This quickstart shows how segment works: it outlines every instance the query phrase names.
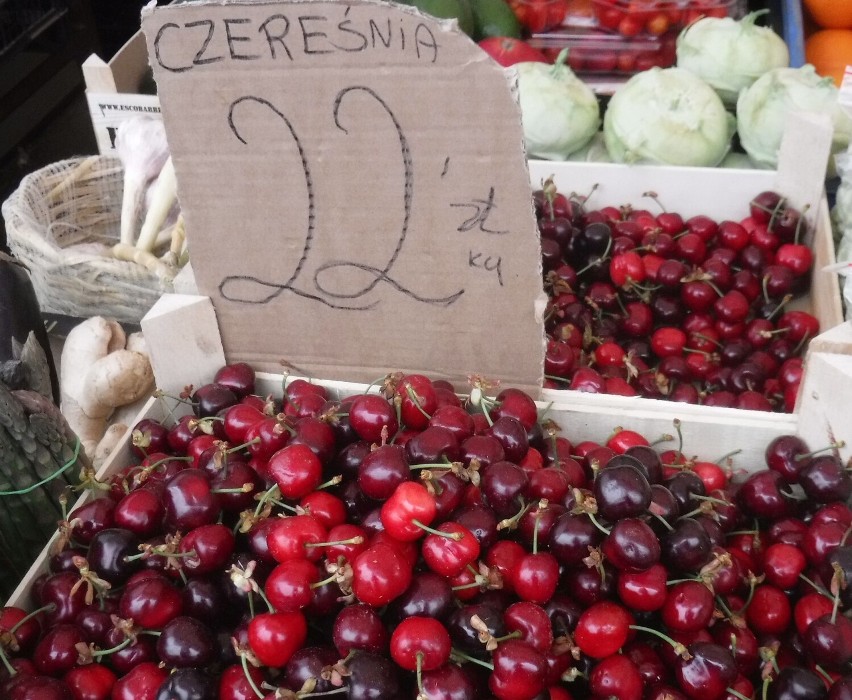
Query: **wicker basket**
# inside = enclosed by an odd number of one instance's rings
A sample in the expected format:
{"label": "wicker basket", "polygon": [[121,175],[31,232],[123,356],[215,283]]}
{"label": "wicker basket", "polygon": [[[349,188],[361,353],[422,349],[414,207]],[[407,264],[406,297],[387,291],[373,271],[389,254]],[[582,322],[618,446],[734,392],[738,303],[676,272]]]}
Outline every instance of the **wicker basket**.
{"label": "wicker basket", "polygon": [[115,157],[94,156],[57,162],[25,177],[18,188],[2,205],[9,247],[14,255],[29,268],[32,280],[42,311],[82,318],[101,315],[136,325],[163,293],[173,291],[172,281],[161,279],[137,263],[116,260],[110,253],[111,246],[118,241],[123,188],[123,173],[120,161]]}

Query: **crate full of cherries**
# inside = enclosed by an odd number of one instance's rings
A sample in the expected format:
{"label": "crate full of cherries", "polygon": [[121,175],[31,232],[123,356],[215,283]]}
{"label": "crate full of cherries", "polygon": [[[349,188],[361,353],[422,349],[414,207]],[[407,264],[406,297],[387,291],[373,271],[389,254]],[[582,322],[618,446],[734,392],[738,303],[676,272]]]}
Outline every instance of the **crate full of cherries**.
{"label": "crate full of cherries", "polygon": [[836,454],[841,444],[808,445],[796,435],[780,435],[764,446],[765,464],[737,465],[736,458],[693,454],[675,436],[643,435],[625,426],[598,443],[558,429],[544,407],[517,389],[492,390],[475,377],[466,392],[419,374],[390,374],[381,385],[339,399],[322,384],[291,380],[276,397],[259,390],[251,367],[237,362],[221,368],[211,383],[188,389],[174,404],[159,398],[101,474],[81,474],[87,494],[63,519],[41,569],[0,613],[0,696],[9,700],[287,700],[314,698],[451,700],[563,700],[591,698],[630,700],[843,699],[852,695],[850,604],[852,475]]}
{"label": "crate full of cherries", "polygon": [[551,179],[533,193],[541,239],[545,290],[550,298],[546,315],[547,344],[545,367],[546,387],[764,411],[793,412],[802,375],[802,358],[808,342],[821,331],[818,317],[795,306],[795,300],[809,291],[814,260],[803,215],[776,192],[764,191],[742,205],[742,218],[718,220],[702,214],[684,218],[651,193],[646,194],[647,207],[626,204],[589,209],[583,197],[559,192]]}

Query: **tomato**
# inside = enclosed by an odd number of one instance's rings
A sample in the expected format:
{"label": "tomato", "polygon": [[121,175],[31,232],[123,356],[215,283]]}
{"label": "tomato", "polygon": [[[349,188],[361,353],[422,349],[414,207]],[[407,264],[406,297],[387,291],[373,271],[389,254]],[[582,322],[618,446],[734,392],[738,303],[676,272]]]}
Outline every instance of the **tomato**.
{"label": "tomato", "polygon": [[617,63],[617,70],[621,72],[628,73],[634,71],[638,54],[633,51],[621,51],[618,56]]}
{"label": "tomato", "polygon": [[603,28],[613,31],[616,31],[625,14],[622,10],[614,6],[610,7],[596,7],[597,17],[599,25]]}
{"label": "tomato", "polygon": [[509,5],[514,12],[519,22],[531,33],[540,33],[558,26],[563,20],[567,11],[567,4],[561,0],[509,0]]}
{"label": "tomato", "polygon": [[544,54],[524,41],[508,37],[489,37],[478,42],[479,46],[499,64],[505,67],[521,62],[531,61],[548,63],[549,61]]}
{"label": "tomato", "polygon": [[617,29],[620,34],[627,37],[633,37],[639,34],[642,30],[643,26],[641,21],[632,13],[624,16],[618,25]]}
{"label": "tomato", "polygon": [[670,28],[670,23],[667,13],[659,12],[654,14],[646,21],[645,28],[648,33],[655,36],[659,36],[665,33]]}
{"label": "tomato", "polygon": [[616,70],[618,59],[617,53],[613,51],[598,50],[587,57],[585,61],[585,69],[589,71],[598,72],[610,72]]}

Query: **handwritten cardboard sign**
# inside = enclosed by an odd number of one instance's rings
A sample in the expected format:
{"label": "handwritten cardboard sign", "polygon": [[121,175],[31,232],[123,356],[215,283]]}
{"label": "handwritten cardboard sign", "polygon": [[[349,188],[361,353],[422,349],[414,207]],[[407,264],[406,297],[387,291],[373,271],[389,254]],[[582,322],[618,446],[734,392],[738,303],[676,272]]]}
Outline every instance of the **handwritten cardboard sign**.
{"label": "handwritten cardboard sign", "polygon": [[544,369],[540,255],[522,143],[519,109],[502,69],[452,25],[393,4],[367,1],[189,3],[143,10],[143,25],[173,157],[199,292],[213,298],[227,356],[280,372],[284,362],[315,377],[371,381],[391,370],[422,371],[460,383],[472,372],[499,379],[505,384],[538,389]]}

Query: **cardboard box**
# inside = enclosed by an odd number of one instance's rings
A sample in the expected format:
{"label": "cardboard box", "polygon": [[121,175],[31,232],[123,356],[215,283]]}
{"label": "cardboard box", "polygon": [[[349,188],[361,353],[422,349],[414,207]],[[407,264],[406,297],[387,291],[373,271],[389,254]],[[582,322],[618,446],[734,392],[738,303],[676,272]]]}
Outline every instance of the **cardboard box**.
{"label": "cardboard box", "polygon": [[156,117],[160,116],[159,98],[153,94],[142,94],[144,84],[151,82],[144,34],[140,30],[106,63],[94,53],[82,64],[88,107],[100,155],[115,155],[114,142],[118,125],[129,116],[144,114]]}

